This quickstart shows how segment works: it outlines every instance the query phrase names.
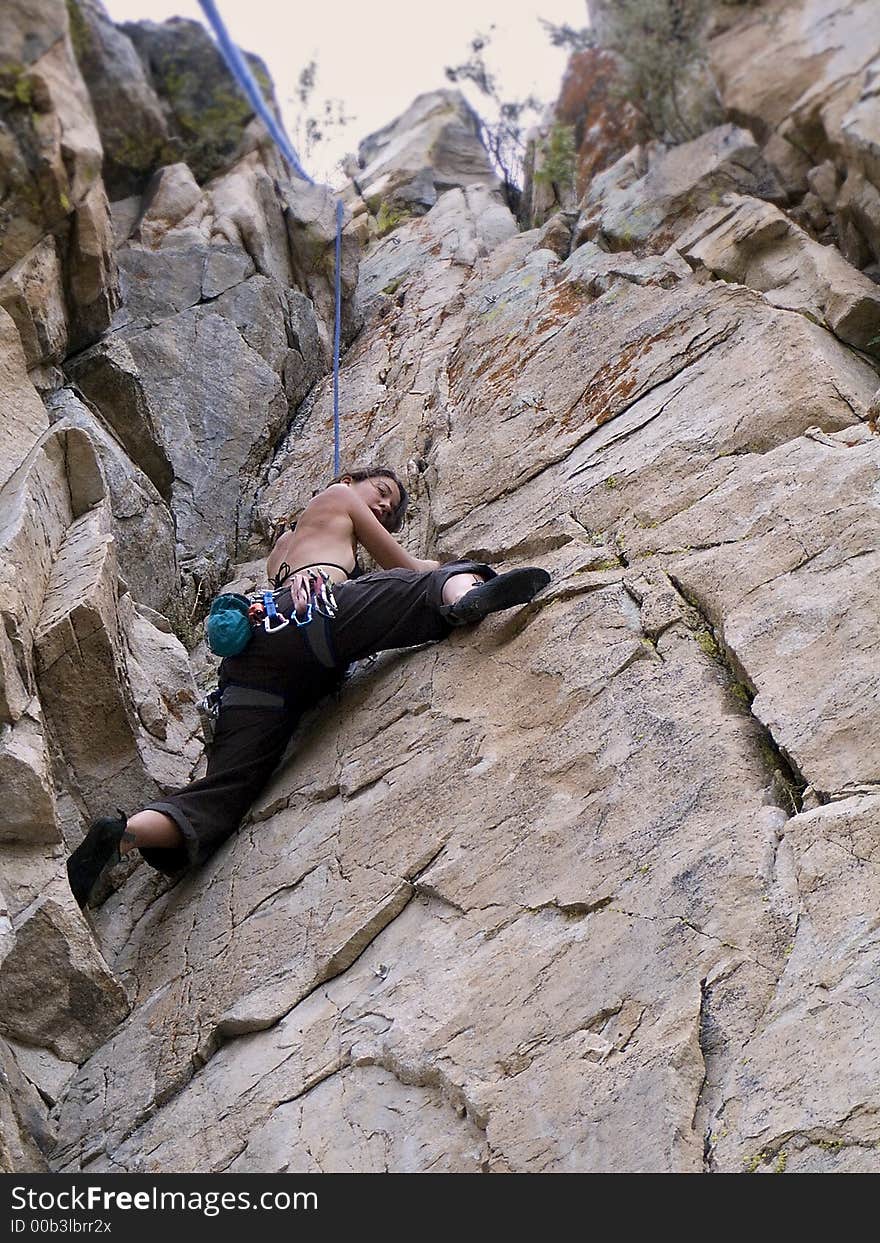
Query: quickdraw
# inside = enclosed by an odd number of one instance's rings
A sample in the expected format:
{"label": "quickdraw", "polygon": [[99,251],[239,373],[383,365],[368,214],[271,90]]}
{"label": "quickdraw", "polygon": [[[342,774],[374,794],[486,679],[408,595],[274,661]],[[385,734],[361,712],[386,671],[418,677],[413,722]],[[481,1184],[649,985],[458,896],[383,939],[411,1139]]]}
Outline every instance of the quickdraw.
{"label": "quickdraw", "polygon": [[263,622],[264,631],[270,634],[279,632],[289,625],[290,619],[277,610],[272,591],[263,592],[262,600],[265,616]]}
{"label": "quickdraw", "polygon": [[[329,621],[337,615],[338,607],[333,590],[333,580],[327,575],[315,570],[308,570],[301,575],[309,591],[305,611],[299,615],[294,607],[288,617],[277,607],[276,598],[284,588],[264,592],[260,600],[252,603],[248,611],[248,617],[254,625],[262,625],[267,634],[278,633],[292,622],[298,627],[305,627],[311,624],[316,613]],[[291,595],[298,591],[294,585],[291,589]]]}

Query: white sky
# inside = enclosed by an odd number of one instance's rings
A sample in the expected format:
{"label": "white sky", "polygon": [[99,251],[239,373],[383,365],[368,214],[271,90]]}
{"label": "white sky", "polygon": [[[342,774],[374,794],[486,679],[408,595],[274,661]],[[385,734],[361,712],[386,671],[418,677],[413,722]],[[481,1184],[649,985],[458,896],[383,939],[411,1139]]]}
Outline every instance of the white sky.
{"label": "white sky", "polygon": [[[438,0],[305,0],[217,0],[233,41],[266,60],[291,138],[296,146],[299,102],[294,95],[300,70],[313,58],[319,67],[313,99],[320,105],[325,98],[341,99],[353,121],[337,138],[321,143],[310,157],[298,150],[306,171],[317,180],[329,180],[333,167],[346,151],[355,151],[358,140],[397,117],[420,92],[450,85],[444,76],[444,67],[466,61],[471,38],[496,24],[487,60],[498,79],[505,100],[535,94],[546,103],[555,100],[568,54],[551,46],[537,18],[580,28],[587,24],[586,0]],[[102,0],[115,22],[149,19],[158,22],[175,15],[203,20],[197,0]]]}

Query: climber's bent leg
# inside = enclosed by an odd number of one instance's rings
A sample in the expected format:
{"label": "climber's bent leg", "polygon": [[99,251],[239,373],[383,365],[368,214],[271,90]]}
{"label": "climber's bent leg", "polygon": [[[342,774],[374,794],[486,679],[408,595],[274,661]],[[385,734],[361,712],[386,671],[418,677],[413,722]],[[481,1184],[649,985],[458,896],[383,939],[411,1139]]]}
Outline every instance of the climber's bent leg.
{"label": "climber's bent leg", "polygon": [[491,580],[479,583],[461,595],[444,613],[449,621],[456,626],[479,622],[492,613],[506,610],[531,601],[537,593],[549,584],[550,576],[544,569],[537,567],[522,567],[494,576]]}
{"label": "climber's bent leg", "polygon": [[151,804],[140,814],[159,813],[163,820],[170,821],[179,835],[179,844],[175,847],[136,843],[146,861],[160,872],[171,874],[202,862],[235,832],[248,809],[266,783],[292,736],[299,714],[287,708],[225,707],[221,704],[214,740],[209,750],[206,776],[182,789]]}
{"label": "climber's bent leg", "polygon": [[486,564],[466,561],[450,563],[434,571],[424,572],[396,569],[372,573],[336,587],[337,616],[322,628],[327,640],[323,646],[331,651],[338,664],[348,663],[381,651],[417,645],[446,637],[455,626],[482,620],[486,615],[530,601],[551,579],[545,570],[530,566],[498,574]]}
{"label": "climber's bent leg", "polygon": [[127,819],[126,827],[120,842],[120,853],[124,854],[137,847],[178,848],[184,845],[184,839],[174,820],[160,811],[145,810],[137,813]]}
{"label": "climber's bent leg", "polygon": [[470,590],[486,580],[483,576],[473,573],[454,574],[454,575],[447,579],[442,589],[441,597],[443,604],[448,606],[455,603]]}
{"label": "climber's bent leg", "polygon": [[[339,685],[342,674],[315,666],[297,627],[291,625],[276,636],[257,629],[242,655],[222,661],[219,675],[223,690],[214,739],[208,749],[206,775],[181,790],[157,800],[126,820],[125,813],[95,821],[67,863],[70,884],[79,904],[84,905],[101,871],[118,858],[121,847],[139,847],[148,864],[169,875],[202,861],[232,835],[271,774],[289,742],[302,713]],[[135,841],[122,841],[129,832]]]}
{"label": "climber's bent leg", "polygon": [[432,571],[424,572],[399,568],[373,572],[334,588],[338,608],[336,617],[325,627],[337,664],[341,666],[381,651],[414,646],[445,638],[453,628],[446,614],[452,605],[444,597],[449,581],[454,584],[447,595],[472,590],[475,576],[481,581],[495,578],[495,571],[483,563],[464,561],[450,563]]}

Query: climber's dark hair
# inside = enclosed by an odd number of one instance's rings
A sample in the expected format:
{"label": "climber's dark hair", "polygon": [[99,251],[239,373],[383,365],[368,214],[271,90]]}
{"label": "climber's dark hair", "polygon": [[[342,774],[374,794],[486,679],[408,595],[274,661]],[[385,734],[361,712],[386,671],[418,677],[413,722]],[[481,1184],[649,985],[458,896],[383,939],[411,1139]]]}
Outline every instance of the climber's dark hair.
{"label": "climber's dark hair", "polygon": [[408,504],[408,494],[403,484],[395,472],[385,467],[376,466],[356,468],[345,470],[329,481],[328,486],[341,482],[346,478],[350,478],[353,482],[358,482],[372,478],[381,477],[387,478],[397,485],[400,493],[400,501],[383,524],[390,532],[394,533],[400,530]]}

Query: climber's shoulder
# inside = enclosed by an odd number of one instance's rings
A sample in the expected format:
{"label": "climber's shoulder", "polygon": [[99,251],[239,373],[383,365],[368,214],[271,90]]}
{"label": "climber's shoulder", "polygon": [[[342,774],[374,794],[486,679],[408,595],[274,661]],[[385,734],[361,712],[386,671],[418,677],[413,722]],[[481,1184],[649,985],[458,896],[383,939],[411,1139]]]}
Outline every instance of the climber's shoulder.
{"label": "climber's shoulder", "polygon": [[344,483],[331,484],[313,497],[306,509],[305,513],[350,513],[352,491]]}
{"label": "climber's shoulder", "polygon": [[345,484],[331,484],[312,498],[301,517],[299,526],[305,523],[307,527],[314,523],[324,526],[329,522],[351,521],[352,492]]}

